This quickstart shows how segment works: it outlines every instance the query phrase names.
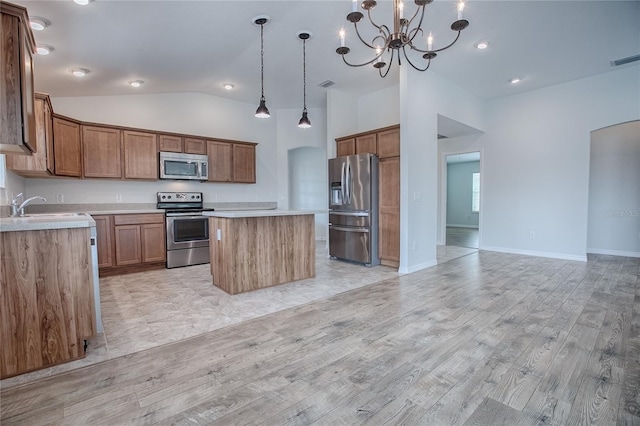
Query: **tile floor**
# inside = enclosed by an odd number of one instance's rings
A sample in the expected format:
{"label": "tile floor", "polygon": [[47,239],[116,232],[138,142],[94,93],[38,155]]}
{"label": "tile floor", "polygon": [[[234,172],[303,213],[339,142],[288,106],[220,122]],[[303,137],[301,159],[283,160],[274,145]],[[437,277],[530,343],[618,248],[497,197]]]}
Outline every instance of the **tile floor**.
{"label": "tile floor", "polygon": [[[0,381],[0,387],[4,389],[95,363],[170,343],[254,318],[322,299],[357,288],[380,282],[398,275],[396,269],[383,266],[368,268],[359,265],[328,259],[325,242],[317,242],[316,247],[316,277],[288,284],[231,296],[211,284],[211,278],[208,264],[182,268],[160,270],[117,276],[101,278],[101,303],[104,332],[90,340],[87,355],[84,359],[25,374]],[[438,246],[438,264],[477,251],[472,249],[458,247]]]}

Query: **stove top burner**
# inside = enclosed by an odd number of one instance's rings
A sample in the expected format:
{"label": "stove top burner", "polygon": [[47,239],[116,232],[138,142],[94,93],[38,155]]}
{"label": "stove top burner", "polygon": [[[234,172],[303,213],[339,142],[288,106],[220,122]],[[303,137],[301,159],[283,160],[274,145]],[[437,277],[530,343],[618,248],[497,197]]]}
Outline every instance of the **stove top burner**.
{"label": "stove top burner", "polygon": [[203,208],[203,197],[201,192],[157,192],[157,208],[162,209],[171,210],[177,212],[199,212],[207,210]]}

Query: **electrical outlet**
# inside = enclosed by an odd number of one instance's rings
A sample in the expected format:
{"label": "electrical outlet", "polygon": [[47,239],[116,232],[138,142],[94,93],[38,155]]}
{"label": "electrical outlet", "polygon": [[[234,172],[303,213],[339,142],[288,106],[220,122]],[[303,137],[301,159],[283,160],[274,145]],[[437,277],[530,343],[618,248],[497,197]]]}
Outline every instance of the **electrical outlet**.
{"label": "electrical outlet", "polygon": [[530,231],[529,234],[529,238],[531,239],[535,239],[536,236],[534,231]]}
{"label": "electrical outlet", "polygon": [[120,194],[116,194],[115,198],[116,200],[116,202],[122,202],[122,195]]}
{"label": "electrical outlet", "polygon": [[413,201],[415,202],[419,202],[420,200],[421,195],[420,192],[414,192],[413,197]]}
{"label": "electrical outlet", "polygon": [[64,195],[62,194],[57,194],[56,197],[56,202],[59,203],[64,203]]}

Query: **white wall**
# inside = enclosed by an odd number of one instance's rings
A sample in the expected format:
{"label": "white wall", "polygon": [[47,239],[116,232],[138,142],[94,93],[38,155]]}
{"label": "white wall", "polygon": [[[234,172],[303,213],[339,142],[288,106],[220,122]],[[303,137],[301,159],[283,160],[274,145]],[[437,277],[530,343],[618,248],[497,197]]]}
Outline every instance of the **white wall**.
{"label": "white wall", "polygon": [[[326,110],[317,108],[308,109],[308,115],[313,127],[306,129],[302,129],[297,126],[301,116],[301,108],[294,109],[278,109],[277,114],[277,167],[278,207],[286,209],[301,209],[326,210],[328,197],[327,183],[327,128],[326,124],[327,120]],[[315,216],[317,239],[325,239],[328,225],[328,214],[318,212]],[[304,179],[307,183],[312,182],[311,187],[296,185],[291,179]],[[304,170],[297,167],[296,160],[304,162],[306,166]],[[317,198],[314,203],[308,199],[310,194]],[[303,155],[299,152],[301,148],[313,148],[311,151],[303,150]],[[310,151],[318,158],[311,158],[307,156]],[[301,193],[307,189],[311,190],[313,194]],[[299,202],[304,199],[304,203]]]}
{"label": "white wall", "polygon": [[358,97],[358,132],[362,132],[384,127],[400,124],[400,98],[399,85],[395,85],[390,87]]}
{"label": "white wall", "polygon": [[633,121],[593,131],[591,135],[589,190],[589,204],[587,252],[594,253],[640,257],[640,121]]}
{"label": "white wall", "polygon": [[470,162],[464,162],[448,164],[447,171],[447,207],[446,222],[447,226],[460,227],[478,228],[479,222],[479,213],[472,211],[472,201],[473,189],[472,178],[473,174],[480,171],[480,161],[472,161]]}
{"label": "white wall", "polygon": [[[481,249],[504,251],[580,260],[586,259],[590,131],[610,125],[638,119],[640,115],[640,67],[636,66],[568,83],[495,100],[487,104],[489,114],[485,134],[478,139],[483,148],[483,188],[481,229],[483,233]],[[528,238],[531,230],[536,234],[534,239]]]}
{"label": "white wall", "polygon": [[0,166],[1,171],[0,172],[4,174],[3,183],[0,187],[0,206],[9,206],[14,196],[20,193],[26,193],[25,179],[6,170],[5,165],[6,158],[5,155],[0,155],[0,162],[2,163]]}
{"label": "white wall", "polygon": [[326,122],[327,134],[326,144],[327,148],[327,158],[336,158],[336,152],[335,139],[346,135],[358,133],[358,102],[357,97],[340,91],[336,89],[329,89],[327,92],[327,118]]}
{"label": "white wall", "polygon": [[233,202],[238,201],[277,201],[277,118],[259,119],[254,117],[255,105],[238,102],[199,93],[174,93],[170,94],[86,97],[52,98],[52,104],[56,113],[84,121],[142,128],[152,130],[174,132],[218,138],[257,142],[256,157],[257,184],[241,184],[193,183],[173,181],[141,182],[89,179],[25,179],[26,191],[29,196],[42,195],[53,203],[57,194],[63,194],[65,203],[114,203],[116,194],[121,194],[123,203],[155,203],[155,192],[179,190],[204,192],[205,201]]}

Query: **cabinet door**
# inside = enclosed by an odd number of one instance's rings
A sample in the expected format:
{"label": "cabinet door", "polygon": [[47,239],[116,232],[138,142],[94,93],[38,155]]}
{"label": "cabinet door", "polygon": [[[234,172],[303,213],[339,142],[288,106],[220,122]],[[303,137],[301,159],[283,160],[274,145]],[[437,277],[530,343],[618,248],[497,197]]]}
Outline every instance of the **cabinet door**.
{"label": "cabinet door", "polygon": [[159,135],[159,151],[170,152],[183,152],[183,138],[178,136],[166,135]]}
{"label": "cabinet door", "polygon": [[166,238],[164,222],[160,224],[146,224],[140,225],[141,233],[142,263],[153,262],[161,262],[166,260],[166,253],[165,244]]}
{"label": "cabinet door", "polygon": [[[52,131],[52,124],[49,104],[47,96],[38,94],[36,98],[35,110],[36,126],[36,151],[31,155],[8,154],[6,157],[6,165],[8,169],[13,171],[17,174],[29,177],[45,177],[49,176],[49,171],[53,172]],[[51,163],[51,169],[48,168]]]}
{"label": "cabinet door", "polygon": [[241,183],[256,183],[256,163],[255,146],[251,145],[237,144],[233,144],[233,181]]}
{"label": "cabinet door", "polygon": [[96,223],[98,259],[98,268],[114,267],[113,256],[112,232],[113,230],[112,217],[108,215],[101,215],[99,216],[92,216],[92,217]]}
{"label": "cabinet door", "polygon": [[399,157],[380,159],[379,166],[379,255],[382,263],[388,266],[399,266],[400,246],[400,160]]}
{"label": "cabinet door", "polygon": [[206,140],[203,139],[189,138],[184,137],[184,153],[207,155],[207,145]]}
{"label": "cabinet door", "polygon": [[80,177],[82,172],[81,159],[80,125],[74,122],[54,117],[53,122],[54,148],[54,154],[55,174],[59,176],[65,176]]}
{"label": "cabinet door", "polygon": [[399,127],[394,129],[387,130],[378,133],[378,156],[381,158],[396,157],[400,156],[400,131]]}
{"label": "cabinet door", "polygon": [[83,177],[94,178],[122,178],[121,143],[121,131],[118,129],[106,127],[86,126],[82,125]]}
{"label": "cabinet door", "polygon": [[360,136],[355,139],[355,154],[368,153],[377,154],[377,133]]}
{"label": "cabinet door", "polygon": [[121,266],[139,264],[142,262],[140,225],[120,225],[114,227],[115,235],[115,243],[116,265]]}
{"label": "cabinet door", "polygon": [[130,131],[123,131],[125,169],[124,177],[127,179],[148,179],[157,180],[159,166],[157,141],[156,134]]}
{"label": "cabinet door", "polygon": [[337,150],[337,155],[338,157],[342,156],[353,155],[355,154],[355,138],[337,141],[336,140]]}
{"label": "cabinet door", "polygon": [[231,143],[218,141],[207,141],[208,163],[209,170],[208,181],[215,182],[232,182],[232,170],[233,146]]}

